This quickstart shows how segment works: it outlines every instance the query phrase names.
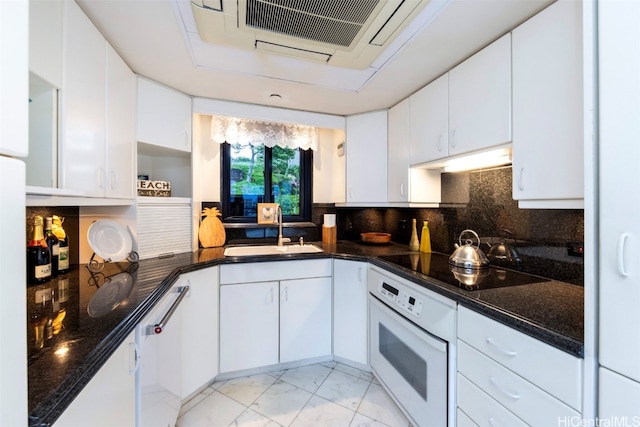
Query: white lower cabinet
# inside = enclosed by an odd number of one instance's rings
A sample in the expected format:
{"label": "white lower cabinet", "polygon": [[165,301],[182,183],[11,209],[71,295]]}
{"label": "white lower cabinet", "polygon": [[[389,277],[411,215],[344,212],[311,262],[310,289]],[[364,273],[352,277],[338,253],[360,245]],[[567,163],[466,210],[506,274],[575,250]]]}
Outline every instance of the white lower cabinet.
{"label": "white lower cabinet", "polygon": [[135,426],[136,403],[135,396],[135,336],[133,332],[123,342],[69,406],[54,424],[54,427],[72,427],[88,425],[99,427],[126,426]]}
{"label": "white lower cabinet", "polygon": [[281,281],[280,283],[280,363],[290,362],[324,356],[331,354],[331,277],[326,277]]}
{"label": "white lower cabinet", "polygon": [[180,286],[189,286],[190,289],[182,304],[182,364],[181,375],[182,379],[181,398],[185,400],[213,380],[218,373],[218,291],[218,267],[210,267],[205,269],[198,270],[181,275],[179,279]]}
{"label": "white lower cabinet", "polygon": [[[331,259],[321,260],[287,261],[250,264],[221,265],[220,274],[220,372],[225,373],[331,355]],[[255,281],[259,277],[265,281]]]}
{"label": "white lower cabinet", "polygon": [[582,360],[568,354],[464,307],[460,306],[458,310],[458,373],[457,406],[479,426],[511,426],[522,425],[543,426],[556,425],[561,420],[579,419],[582,406]]}
{"label": "white lower cabinet", "polygon": [[525,427],[528,425],[504,407],[488,394],[464,376],[459,373],[457,375],[457,392],[458,410],[457,427],[473,426],[486,427]]}
{"label": "white lower cabinet", "polygon": [[640,383],[605,368],[599,367],[598,418],[604,422],[609,422],[609,425],[637,425],[640,421]]}
{"label": "white lower cabinet", "polygon": [[335,357],[367,365],[368,361],[368,321],[367,311],[368,303],[367,278],[367,262],[334,259],[333,264],[333,352]]}
{"label": "white lower cabinet", "polygon": [[278,363],[278,332],[279,328],[278,309],[278,282],[259,282],[231,285],[224,285],[220,287],[220,371],[224,373],[270,365]]}

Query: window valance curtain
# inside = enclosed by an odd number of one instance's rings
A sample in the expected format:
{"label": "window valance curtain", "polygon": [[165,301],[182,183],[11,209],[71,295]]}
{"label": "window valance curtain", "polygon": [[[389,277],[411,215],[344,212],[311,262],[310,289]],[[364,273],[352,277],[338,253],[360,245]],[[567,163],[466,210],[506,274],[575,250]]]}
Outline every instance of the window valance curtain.
{"label": "window valance curtain", "polygon": [[256,145],[263,144],[268,147],[280,146],[286,148],[300,148],[304,150],[310,149],[316,151],[318,147],[318,129],[310,126],[259,121],[241,118],[218,116],[213,116],[211,123],[211,138],[214,142],[246,145],[251,144]]}

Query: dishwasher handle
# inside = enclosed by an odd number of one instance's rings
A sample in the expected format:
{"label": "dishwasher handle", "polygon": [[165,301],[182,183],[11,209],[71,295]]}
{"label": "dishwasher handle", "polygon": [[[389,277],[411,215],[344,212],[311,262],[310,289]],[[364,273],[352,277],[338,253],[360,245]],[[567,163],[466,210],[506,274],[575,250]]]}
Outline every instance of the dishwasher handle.
{"label": "dishwasher handle", "polygon": [[187,294],[189,290],[189,286],[177,287],[179,294],[177,298],[163,317],[159,323],[152,325],[147,326],[147,335],[156,335],[161,333],[168,323],[170,319],[184,298]]}

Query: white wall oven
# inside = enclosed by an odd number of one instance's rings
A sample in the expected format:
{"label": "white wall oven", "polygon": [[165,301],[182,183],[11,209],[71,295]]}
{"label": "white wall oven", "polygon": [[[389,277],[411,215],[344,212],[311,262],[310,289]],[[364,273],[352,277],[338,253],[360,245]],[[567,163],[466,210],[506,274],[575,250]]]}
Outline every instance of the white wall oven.
{"label": "white wall oven", "polygon": [[368,274],[370,339],[370,361],[373,373],[415,426],[427,427],[454,427],[454,400],[456,317],[456,303],[418,285],[371,266]]}

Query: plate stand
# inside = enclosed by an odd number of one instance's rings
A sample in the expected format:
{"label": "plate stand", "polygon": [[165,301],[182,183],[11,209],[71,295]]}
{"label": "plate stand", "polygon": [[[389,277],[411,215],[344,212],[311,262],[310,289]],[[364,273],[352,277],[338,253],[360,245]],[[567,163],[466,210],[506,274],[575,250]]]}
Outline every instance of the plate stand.
{"label": "plate stand", "polygon": [[[104,264],[108,262],[112,262],[111,259],[104,259],[101,261],[95,257],[97,256],[94,251],[88,263],[87,267],[91,272],[98,273],[104,268]],[[126,259],[129,262],[133,263],[137,263],[139,259],[139,254],[135,251],[131,251],[128,255]]]}

